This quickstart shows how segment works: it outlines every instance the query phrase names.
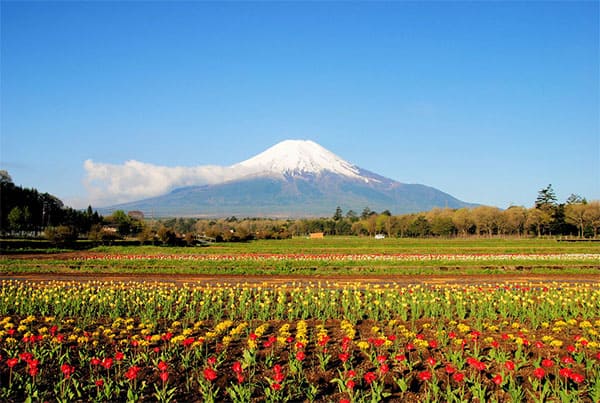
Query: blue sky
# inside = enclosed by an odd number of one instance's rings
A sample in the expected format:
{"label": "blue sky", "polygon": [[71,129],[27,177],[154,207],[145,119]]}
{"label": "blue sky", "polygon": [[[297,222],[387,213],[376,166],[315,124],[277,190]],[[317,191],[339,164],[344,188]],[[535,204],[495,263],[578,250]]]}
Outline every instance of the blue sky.
{"label": "blue sky", "polygon": [[119,165],[131,159],[158,166],[229,165],[248,158],[285,139],[310,139],[360,167],[403,182],[429,184],[465,201],[507,207],[512,204],[532,206],[538,191],[551,183],[562,202],[573,192],[591,199],[600,199],[599,2],[334,2],[330,3],[74,2],[1,2],[1,113],[0,168],[8,170],[16,184],[55,194],[75,208],[96,202],[86,185],[85,160]]}

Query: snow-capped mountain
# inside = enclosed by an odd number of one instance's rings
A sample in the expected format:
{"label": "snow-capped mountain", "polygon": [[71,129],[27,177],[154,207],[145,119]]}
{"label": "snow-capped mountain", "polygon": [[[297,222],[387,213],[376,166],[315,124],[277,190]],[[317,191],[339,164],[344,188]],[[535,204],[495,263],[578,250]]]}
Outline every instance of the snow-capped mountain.
{"label": "snow-capped mountain", "polygon": [[[445,207],[458,208],[470,205],[436,189],[423,185],[401,183],[365,170],[345,160],[310,140],[285,140],[257,155],[239,163],[226,167],[195,167],[192,174],[185,173],[182,186],[160,196],[114,206],[106,209],[140,210],[150,216],[270,216],[275,217],[330,216],[338,205],[345,210],[362,211],[366,206],[375,211],[388,210],[395,214],[428,210],[434,207]],[[188,186],[193,181],[200,184]]]}
{"label": "snow-capped mountain", "polygon": [[368,178],[360,176],[360,169],[346,161],[311,140],[285,140],[275,145],[263,152],[249,159],[234,165],[230,167],[235,171],[250,175],[260,176],[267,175],[279,177],[299,176],[309,174],[317,175],[326,172],[344,176],[350,178],[368,180]]}

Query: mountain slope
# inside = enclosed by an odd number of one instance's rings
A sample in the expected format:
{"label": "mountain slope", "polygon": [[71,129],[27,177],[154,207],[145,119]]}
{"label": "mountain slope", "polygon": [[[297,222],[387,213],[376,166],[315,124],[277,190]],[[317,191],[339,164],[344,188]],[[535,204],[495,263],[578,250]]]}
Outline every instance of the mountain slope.
{"label": "mountain slope", "polygon": [[330,216],[338,205],[344,210],[362,211],[366,206],[375,211],[389,210],[395,214],[429,210],[434,207],[460,208],[473,205],[461,201],[437,189],[423,185],[401,183],[360,168],[346,161],[311,141],[286,140],[247,160],[226,168],[230,172],[229,179],[220,183],[182,187],[160,196],[115,206],[109,209],[140,210],[149,216],[259,216],[282,217]]}

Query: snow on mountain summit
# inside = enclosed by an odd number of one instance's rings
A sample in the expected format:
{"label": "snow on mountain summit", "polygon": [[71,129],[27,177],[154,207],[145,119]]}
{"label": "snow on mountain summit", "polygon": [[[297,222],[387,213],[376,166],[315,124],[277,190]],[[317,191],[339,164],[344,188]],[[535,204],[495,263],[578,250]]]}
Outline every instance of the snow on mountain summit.
{"label": "snow on mountain summit", "polygon": [[319,174],[325,171],[353,178],[362,178],[359,168],[341,158],[314,142],[309,140],[285,140],[273,146],[261,153],[249,159],[234,165],[232,168],[242,170],[246,173],[252,175],[259,175],[264,174],[290,176],[306,174]]}

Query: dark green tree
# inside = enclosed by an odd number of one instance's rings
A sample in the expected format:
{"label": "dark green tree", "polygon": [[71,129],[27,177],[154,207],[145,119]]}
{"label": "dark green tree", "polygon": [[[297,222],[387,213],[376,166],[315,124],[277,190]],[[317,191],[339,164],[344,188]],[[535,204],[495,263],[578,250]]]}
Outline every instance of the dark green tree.
{"label": "dark green tree", "polygon": [[343,214],[342,210],[340,206],[337,206],[335,212],[333,216],[333,220],[337,222],[338,221],[339,221],[343,218]]}

